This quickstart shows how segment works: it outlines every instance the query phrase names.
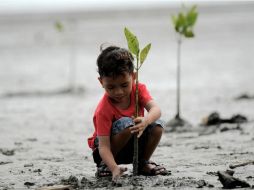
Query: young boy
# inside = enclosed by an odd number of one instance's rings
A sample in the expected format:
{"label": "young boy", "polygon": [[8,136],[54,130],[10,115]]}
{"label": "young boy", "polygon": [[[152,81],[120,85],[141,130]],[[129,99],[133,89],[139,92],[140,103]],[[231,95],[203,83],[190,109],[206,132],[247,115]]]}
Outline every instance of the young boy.
{"label": "young boy", "polygon": [[[137,135],[139,139],[139,166],[138,168],[139,174],[146,175],[166,175],[167,173],[165,168],[153,162],[149,161],[161,138],[163,131],[163,124],[159,119],[161,115],[161,110],[152,98],[144,84],[139,83],[139,117],[134,118],[135,112],[135,76],[132,55],[125,49],[119,47],[111,46],[103,50],[97,59],[97,63],[99,75],[99,81],[105,90],[105,93],[98,105],[94,114],[93,120],[95,129],[93,136],[88,139],[88,143],[93,152],[93,156],[94,160],[97,165],[97,175],[99,177],[112,175],[112,180],[115,181],[128,169],[118,165],[120,164],[128,164],[132,163],[133,155],[133,136]],[[148,113],[144,117],[144,109],[146,109]]]}

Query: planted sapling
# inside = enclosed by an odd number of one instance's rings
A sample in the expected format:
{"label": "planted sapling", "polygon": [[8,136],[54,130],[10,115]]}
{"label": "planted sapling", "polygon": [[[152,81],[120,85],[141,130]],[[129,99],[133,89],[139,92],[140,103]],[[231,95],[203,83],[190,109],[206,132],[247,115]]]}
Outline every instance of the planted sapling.
{"label": "planted sapling", "polygon": [[[139,115],[139,102],[138,93],[139,95],[138,86],[139,80],[138,78],[139,74],[139,70],[144,62],[148,54],[151,47],[151,43],[150,43],[143,48],[140,53],[139,42],[137,38],[129,29],[125,28],[124,31],[126,39],[128,44],[128,48],[134,57],[136,61],[136,63],[134,66],[136,74],[136,81],[135,86],[136,84],[135,99],[135,117],[138,117]],[[135,177],[138,173],[138,139],[136,135],[134,137],[134,146],[133,165],[133,174]]]}
{"label": "planted sapling", "polygon": [[193,28],[196,22],[198,15],[197,11],[196,10],[196,6],[192,6],[189,10],[187,9],[183,6],[184,10],[178,13],[178,15],[173,15],[172,18],[173,26],[177,36],[177,95],[176,93],[177,101],[177,112],[175,118],[174,118],[167,123],[167,126],[172,127],[183,126],[187,124],[187,122],[181,118],[180,113],[180,100],[181,96],[180,92],[180,88],[181,80],[180,82],[181,76],[181,61],[180,63],[181,57],[181,45],[184,37],[187,38],[192,38],[194,37]]}
{"label": "planted sapling", "polygon": [[[66,90],[66,92],[71,93],[83,93],[84,89],[82,87],[78,87],[76,84],[77,73],[76,72],[77,67],[76,63],[77,55],[77,49],[75,45],[73,37],[72,38],[69,34],[68,39],[68,41],[70,45],[70,57],[68,73],[69,77],[69,84]],[[63,23],[59,21],[56,21],[54,24],[55,29],[60,33],[63,33],[65,29],[65,28]],[[73,23],[74,23],[74,21],[70,21]]]}

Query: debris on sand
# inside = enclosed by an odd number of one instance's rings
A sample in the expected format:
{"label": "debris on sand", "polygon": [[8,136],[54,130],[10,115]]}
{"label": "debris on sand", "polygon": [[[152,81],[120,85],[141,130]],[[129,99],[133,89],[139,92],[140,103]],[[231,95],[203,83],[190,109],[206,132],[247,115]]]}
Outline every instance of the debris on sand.
{"label": "debris on sand", "polygon": [[231,130],[238,130],[242,131],[243,129],[239,126],[241,125],[237,125],[236,127],[229,126],[231,127],[228,126],[224,126],[220,128],[220,132],[225,132]]}
{"label": "debris on sand", "polygon": [[38,141],[37,138],[27,138],[26,140],[31,142],[35,142]]}
{"label": "debris on sand", "polygon": [[163,186],[168,187],[181,188],[186,187],[197,188],[201,188],[206,187],[211,188],[215,186],[206,181],[202,179],[198,180],[194,178],[190,177],[183,177],[181,178],[172,179],[174,178],[168,178],[164,180]]}
{"label": "debris on sand", "polygon": [[251,187],[246,181],[233,177],[234,171],[230,170],[226,170],[228,171],[219,171],[217,172],[219,177],[219,180],[222,184],[224,188],[229,188],[233,189],[231,188],[247,187]]}
{"label": "debris on sand", "polygon": [[218,176],[218,173],[217,172],[209,171],[205,173],[212,176]]}
{"label": "debris on sand", "polygon": [[80,186],[79,183],[79,181],[77,177],[76,176],[72,176],[72,175],[67,179],[62,179],[61,182],[63,185],[69,185],[76,189],[77,188]]}
{"label": "debris on sand", "polygon": [[54,185],[52,186],[47,186],[39,188],[38,190],[73,190],[73,188],[69,185]]}
{"label": "debris on sand", "polygon": [[0,152],[4,155],[9,156],[13,156],[15,154],[15,150],[14,150],[0,149]]}
{"label": "debris on sand", "polygon": [[231,123],[229,124],[238,123],[236,124],[247,122],[247,117],[239,114],[234,115],[230,118],[226,119],[225,118],[221,118],[218,112],[214,112],[209,115],[210,116],[205,117],[202,121],[202,125],[207,126],[214,125],[218,125],[224,123]]}
{"label": "debris on sand", "polygon": [[234,99],[236,100],[247,100],[254,99],[254,95],[250,95],[246,93],[245,93],[241,95],[239,95],[239,96]]}
{"label": "debris on sand", "polygon": [[34,186],[36,184],[32,182],[25,182],[24,185],[30,187],[30,186]]}
{"label": "debris on sand", "polygon": [[31,167],[35,166],[31,163],[27,164],[24,164],[24,167]]}
{"label": "debris on sand", "polygon": [[[211,114],[204,118],[202,120],[201,126],[210,126],[208,127],[202,127],[200,131],[199,129],[199,136],[215,134],[213,133],[220,132],[224,132],[232,130],[236,130],[243,131],[243,130],[240,124],[247,122],[247,117],[239,114],[234,115],[230,118],[221,118],[219,113],[217,112],[212,112]],[[232,125],[235,124],[237,125]]]}
{"label": "debris on sand", "polygon": [[82,188],[83,190],[84,184],[82,184],[87,182],[87,180],[84,182],[82,178],[81,182],[82,183],[80,183],[78,178],[75,176],[72,175],[70,176],[66,179],[66,178],[61,179],[61,181],[59,183],[55,184],[50,184],[44,185],[44,186],[39,188],[38,190],[69,190],[78,189]]}
{"label": "debris on sand", "polygon": [[89,188],[93,187],[93,182],[88,179],[85,177],[84,176],[81,180],[81,186],[82,188],[86,187],[88,188],[91,187]]}
{"label": "debris on sand", "polygon": [[229,165],[229,168],[232,169],[239,167],[240,167],[253,164],[254,166],[254,161],[249,161],[245,162],[237,164],[233,164]]}
{"label": "debris on sand", "polygon": [[59,184],[64,186],[66,190],[81,189],[96,189],[100,188],[107,189],[121,188],[126,189],[142,189],[148,187],[152,188],[153,187],[168,187],[166,188],[175,187],[190,187],[192,188],[215,187],[207,181],[202,179],[196,179],[192,177],[162,178],[158,176],[127,176],[123,177],[116,182],[112,182],[111,177],[93,178],[82,177],[82,179],[79,179],[75,176],[71,176],[66,179],[62,179],[59,183],[55,184],[45,185],[38,190],[63,190],[65,189],[57,189]]}
{"label": "debris on sand", "polygon": [[0,161],[0,165],[3,165],[13,163],[12,161]]}
{"label": "debris on sand", "polygon": [[39,173],[43,171],[39,168],[40,169],[36,169],[32,171],[35,173]]}
{"label": "debris on sand", "polygon": [[131,180],[131,184],[135,187],[143,187],[144,185],[145,178],[141,176],[133,176]]}
{"label": "debris on sand", "polygon": [[196,188],[200,188],[207,187],[211,188],[215,186],[214,185],[210,184],[204,180],[199,180],[195,183],[197,183]]}

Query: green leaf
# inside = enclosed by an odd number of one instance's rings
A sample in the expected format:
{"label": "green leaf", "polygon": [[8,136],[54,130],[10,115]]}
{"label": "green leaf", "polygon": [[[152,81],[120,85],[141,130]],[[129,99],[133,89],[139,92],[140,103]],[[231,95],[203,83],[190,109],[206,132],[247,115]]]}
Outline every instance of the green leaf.
{"label": "green leaf", "polygon": [[185,26],[185,21],[186,23],[185,19],[186,20],[184,15],[182,15],[184,14],[180,12],[178,15],[175,30],[176,28],[176,31],[182,34],[183,34]]}
{"label": "green leaf", "polygon": [[131,53],[132,53],[138,57],[139,53],[139,43],[137,37],[132,33],[125,27],[124,31],[125,35],[128,45],[128,47]]}
{"label": "green leaf", "polygon": [[190,26],[194,26],[194,25],[196,22],[198,14],[196,13],[192,13],[190,14],[189,14],[187,18],[188,22],[188,23]]}
{"label": "green leaf", "polygon": [[189,26],[193,26],[195,23],[197,19],[198,14],[195,9],[196,9],[196,6],[193,6],[187,14],[186,17],[187,17],[187,21]]}
{"label": "green leaf", "polygon": [[172,20],[174,24],[174,27],[175,31],[182,35],[183,35],[188,38],[194,37],[194,35],[192,31],[192,29],[196,22],[198,15],[196,8],[197,6],[195,5],[190,8],[186,14],[186,7],[183,5],[182,4],[184,10],[178,13],[177,16],[172,16]]}
{"label": "green leaf", "polygon": [[178,17],[175,17],[175,28],[176,32],[177,32],[181,31],[179,30],[181,25],[180,24]]}
{"label": "green leaf", "polygon": [[188,26],[186,25],[184,26],[183,26],[181,34],[185,34],[188,29]]}
{"label": "green leaf", "polygon": [[62,32],[64,30],[64,26],[63,25],[60,21],[56,21],[55,23],[55,27],[58,32]]}
{"label": "green leaf", "polygon": [[171,18],[174,26],[176,26],[177,21],[177,17],[174,15],[172,15]]}
{"label": "green leaf", "polygon": [[194,37],[194,33],[190,30],[186,30],[188,31],[185,31],[184,35],[185,37],[190,38]]}
{"label": "green leaf", "polygon": [[190,12],[196,12],[196,10],[197,6],[195,5],[193,5],[190,10]]}
{"label": "green leaf", "polygon": [[182,29],[182,26],[180,22],[179,23],[179,19],[178,18],[176,24],[175,28],[176,32],[177,32],[181,33]]}
{"label": "green leaf", "polygon": [[140,56],[140,61],[141,65],[142,65],[146,58],[148,54],[151,47],[151,43],[150,43],[141,51]]}
{"label": "green leaf", "polygon": [[183,13],[179,13],[178,17],[178,21],[180,25],[180,26],[184,26],[186,21],[186,19]]}

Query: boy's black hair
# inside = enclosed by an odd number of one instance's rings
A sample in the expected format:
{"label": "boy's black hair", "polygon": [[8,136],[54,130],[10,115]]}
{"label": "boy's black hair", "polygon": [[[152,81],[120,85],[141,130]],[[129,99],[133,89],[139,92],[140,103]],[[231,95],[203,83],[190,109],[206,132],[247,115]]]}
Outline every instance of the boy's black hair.
{"label": "boy's black hair", "polygon": [[102,50],[100,54],[97,59],[98,72],[101,78],[102,77],[116,77],[120,75],[122,75],[126,72],[131,74],[134,70],[133,61],[133,57],[129,51],[123,48],[122,48],[115,46],[110,46],[103,50]]}

